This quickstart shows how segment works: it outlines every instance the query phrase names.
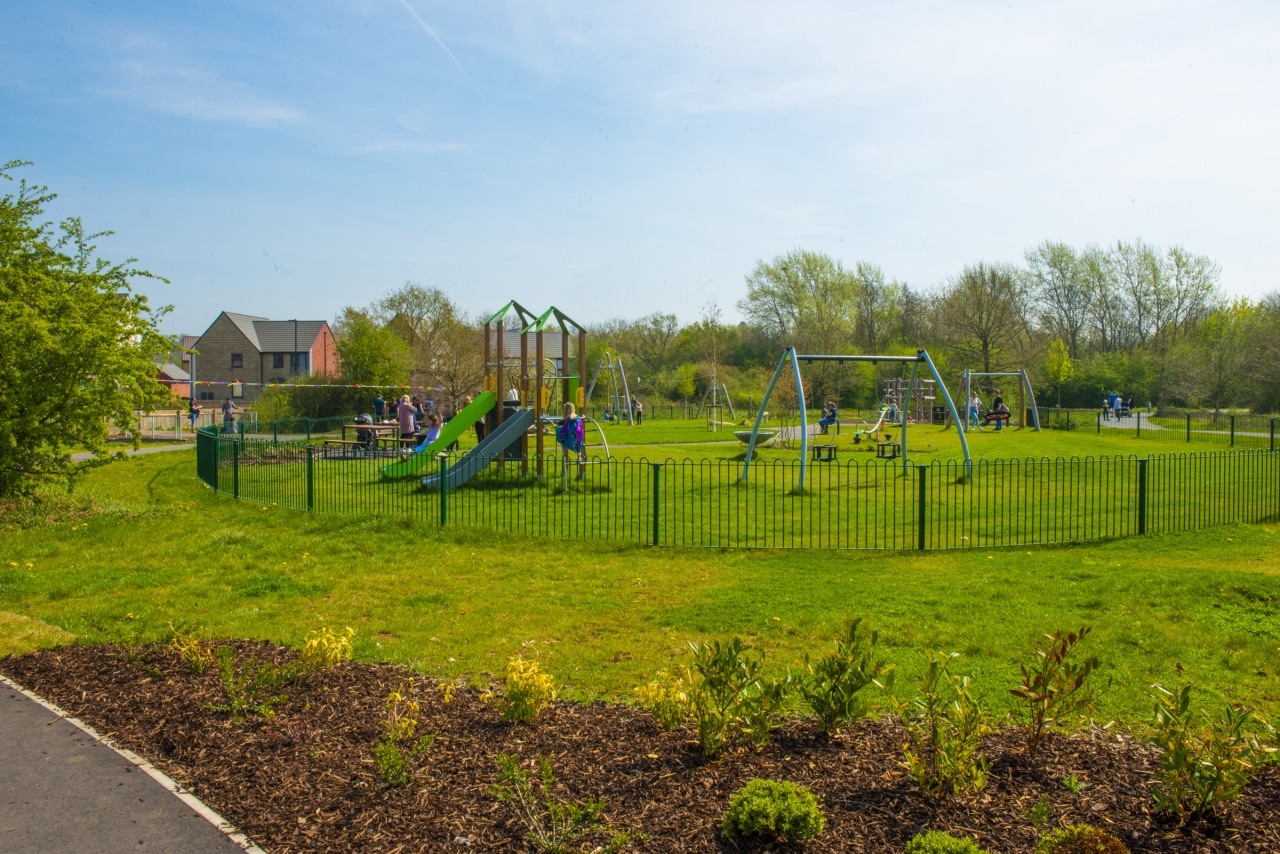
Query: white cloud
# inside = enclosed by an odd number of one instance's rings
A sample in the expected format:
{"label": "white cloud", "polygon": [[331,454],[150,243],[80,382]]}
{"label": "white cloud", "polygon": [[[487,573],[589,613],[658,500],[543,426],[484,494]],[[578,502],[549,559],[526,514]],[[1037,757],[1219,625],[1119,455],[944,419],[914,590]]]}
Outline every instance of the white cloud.
{"label": "white cloud", "polygon": [[267,127],[299,121],[303,116],[299,111],[262,97],[250,91],[248,86],[227,80],[216,73],[171,63],[153,64],[137,60],[128,60],[119,64],[117,83],[97,89],[97,94],[125,101],[153,111],[214,122],[224,122],[257,127]]}

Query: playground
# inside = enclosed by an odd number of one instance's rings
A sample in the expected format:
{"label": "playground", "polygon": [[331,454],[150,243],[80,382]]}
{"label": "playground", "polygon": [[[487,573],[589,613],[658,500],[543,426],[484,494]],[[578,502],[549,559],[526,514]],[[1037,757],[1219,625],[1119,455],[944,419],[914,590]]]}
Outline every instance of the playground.
{"label": "playground", "polygon": [[[485,363],[484,388],[432,438],[399,438],[396,426],[346,419],[307,428],[307,437],[268,423],[230,434],[202,428],[197,439],[197,473],[208,486],[236,498],[318,514],[381,515],[538,536],[665,546],[933,550],[1092,542],[1151,533],[1193,531],[1219,524],[1270,520],[1280,515],[1280,456],[1275,454],[1275,421],[1223,434],[1134,413],[1117,420],[1086,416],[1063,429],[1047,429],[1024,371],[993,377],[1012,381],[1011,408],[997,395],[980,420],[974,407],[958,405],[926,350],[910,355],[800,354],[784,350],[760,404],[735,422],[723,422],[725,405],[705,401],[698,419],[631,420],[624,367],[608,358],[588,375],[585,330],[556,307],[536,314],[512,300],[484,324],[480,343]],[[874,411],[840,411],[834,399],[815,411],[806,396],[810,366],[873,363],[883,386],[883,404]],[[598,393],[615,414],[607,422],[583,415]],[[977,382],[994,378],[966,370],[959,381],[967,405]],[[719,401],[729,391],[722,386],[705,397]]]}

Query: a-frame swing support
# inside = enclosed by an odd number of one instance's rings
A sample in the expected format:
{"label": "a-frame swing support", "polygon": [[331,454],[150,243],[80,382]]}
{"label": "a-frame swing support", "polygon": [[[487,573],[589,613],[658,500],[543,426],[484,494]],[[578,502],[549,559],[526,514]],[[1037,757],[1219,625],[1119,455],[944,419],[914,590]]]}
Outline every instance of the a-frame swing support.
{"label": "a-frame swing support", "polygon": [[[982,372],[965,369],[962,376],[963,402],[965,409],[965,421],[956,423],[964,424],[961,432],[966,432],[972,429],[968,421],[969,402],[972,396],[972,377],[1017,377],[1020,381],[1019,395],[1020,399],[1020,427],[1026,427],[1027,413],[1031,412],[1031,425],[1037,433],[1041,431],[1038,406],[1031,383],[1025,369],[1008,372]],[[1026,406],[1028,400],[1031,407]]]}
{"label": "a-frame swing support", "polygon": [[[788,362],[791,362],[793,378],[796,384],[800,416],[801,445],[800,470],[798,488],[804,488],[808,457],[808,429],[805,397],[799,363],[821,361],[840,362],[896,362],[913,364],[907,391],[908,400],[914,386],[920,364],[926,365],[945,401],[954,423],[961,423],[952,398],[934,363],[926,350],[920,349],[915,356],[832,355],[815,355],[797,354],[794,347],[788,347],[781,357],[760,404],[749,441],[741,479],[747,480],[758,435],[769,400]],[[905,406],[901,411],[902,451],[904,476],[909,473],[907,430],[909,414]],[[959,435],[965,462],[966,476],[972,475],[972,462],[965,432],[960,430]]]}

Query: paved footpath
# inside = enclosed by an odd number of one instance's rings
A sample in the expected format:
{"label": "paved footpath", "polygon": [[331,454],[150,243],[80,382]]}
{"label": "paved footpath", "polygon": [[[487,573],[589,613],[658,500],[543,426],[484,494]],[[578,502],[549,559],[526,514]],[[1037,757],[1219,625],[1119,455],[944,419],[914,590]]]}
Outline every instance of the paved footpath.
{"label": "paved footpath", "polygon": [[[144,455],[172,451],[190,450],[196,446],[192,442],[182,445],[146,446],[136,449],[130,448],[124,451],[127,456]],[[95,455],[89,452],[79,452],[71,455],[72,461],[77,462],[92,459]]]}
{"label": "paved footpath", "polygon": [[0,683],[0,852],[65,852],[77,854],[120,854],[124,852],[181,852],[185,854],[236,854],[245,850],[170,790],[124,756],[90,736],[85,731],[6,684]]}

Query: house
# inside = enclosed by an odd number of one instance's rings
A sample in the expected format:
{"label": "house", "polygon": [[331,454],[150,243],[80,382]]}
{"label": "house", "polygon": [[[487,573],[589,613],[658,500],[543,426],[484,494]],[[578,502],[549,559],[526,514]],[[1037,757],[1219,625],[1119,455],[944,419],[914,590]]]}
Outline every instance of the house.
{"label": "house", "polygon": [[191,395],[190,376],[188,372],[170,362],[157,364],[157,378],[160,384],[166,387],[176,397],[182,399],[188,399]]}
{"label": "house", "polygon": [[[188,371],[197,400],[221,400],[229,396],[244,404],[251,404],[259,395],[263,384],[278,382],[296,382],[303,377],[337,377],[340,371],[333,330],[324,320],[277,320],[223,311],[190,347],[197,352],[190,357]],[[234,383],[228,386],[201,386],[202,382]]]}

